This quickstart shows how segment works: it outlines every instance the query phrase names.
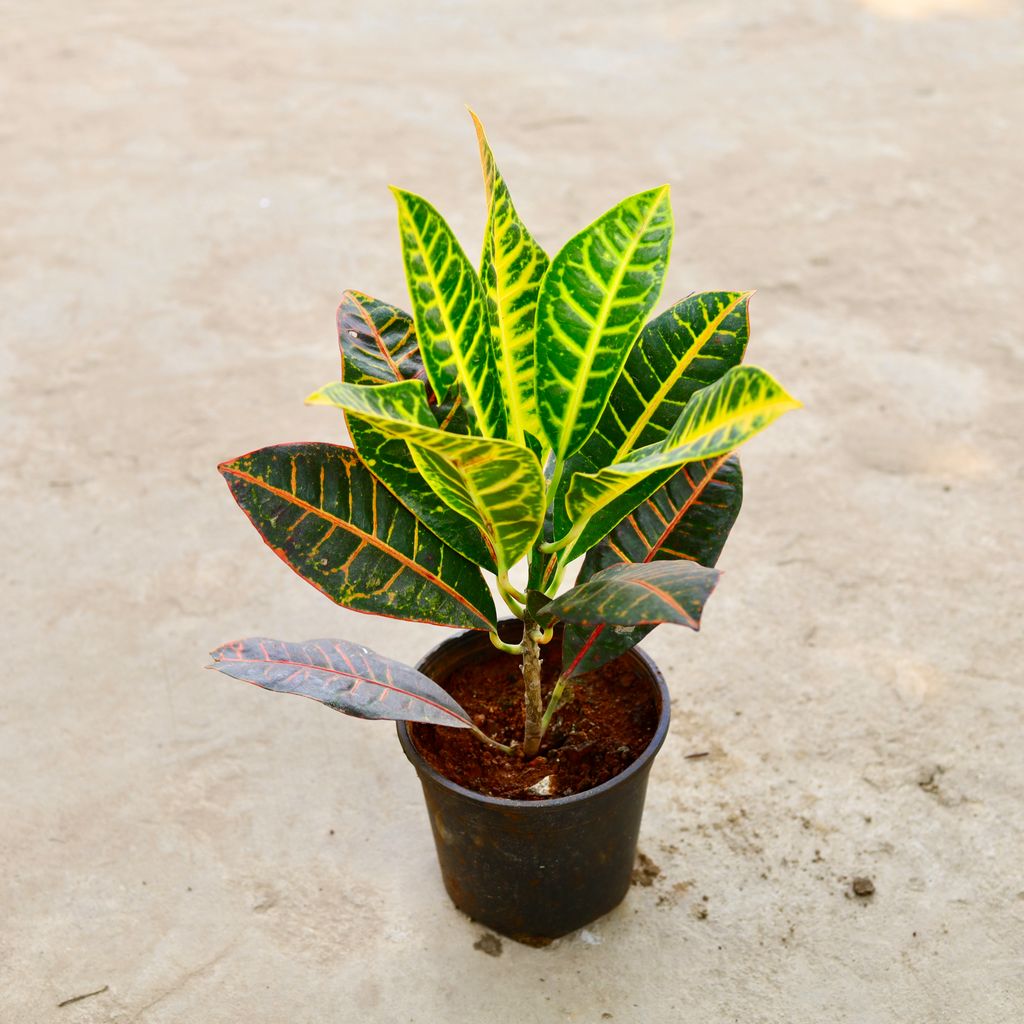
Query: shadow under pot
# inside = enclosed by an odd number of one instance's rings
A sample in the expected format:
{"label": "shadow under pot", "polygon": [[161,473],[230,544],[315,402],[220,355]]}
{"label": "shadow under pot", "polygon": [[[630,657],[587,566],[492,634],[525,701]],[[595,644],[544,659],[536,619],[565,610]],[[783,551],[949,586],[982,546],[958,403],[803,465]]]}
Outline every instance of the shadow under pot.
{"label": "shadow under pot", "polygon": [[[620,773],[593,788],[570,795],[534,800],[498,798],[480,793],[448,780],[425,760],[412,736],[420,727],[398,722],[398,737],[422,784],[444,884],[455,906],[476,921],[505,936],[532,945],[541,945],[582,927],[612,910],[622,901],[630,886],[650,767],[667,734],[670,713],[668,692],[661,674],[647,654],[633,648],[614,662],[648,684],[659,712],[653,736],[640,755]],[[473,631],[454,636],[429,652],[416,667],[446,689],[449,679],[483,662],[512,657],[495,650],[485,632]],[[502,637],[512,640],[517,621],[502,622]]]}

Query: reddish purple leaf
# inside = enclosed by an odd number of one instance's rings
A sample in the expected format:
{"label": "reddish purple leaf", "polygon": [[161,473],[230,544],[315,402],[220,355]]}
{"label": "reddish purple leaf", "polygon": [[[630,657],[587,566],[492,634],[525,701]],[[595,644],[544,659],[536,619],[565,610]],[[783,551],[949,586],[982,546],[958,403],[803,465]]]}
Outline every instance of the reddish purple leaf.
{"label": "reddish purple leaf", "polygon": [[415,669],[347,641],[326,639],[295,643],[256,637],[225,645],[212,652],[213,668],[228,675],[270,690],[301,695],[320,702],[333,709],[359,718],[413,721],[459,728],[473,728],[469,715],[440,686]]}

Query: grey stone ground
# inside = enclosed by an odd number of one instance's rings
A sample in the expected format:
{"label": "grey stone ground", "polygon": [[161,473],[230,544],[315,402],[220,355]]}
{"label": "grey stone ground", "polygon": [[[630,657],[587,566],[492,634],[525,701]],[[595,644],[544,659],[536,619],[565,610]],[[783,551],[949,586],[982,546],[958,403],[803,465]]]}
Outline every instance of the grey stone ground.
{"label": "grey stone ground", "polygon": [[[1008,1024],[1024,1019],[1021,710],[1021,329],[1024,34],[1020,7],[952,0],[588,4],[64,3],[4,3],[1,243],[4,684],[0,698],[0,1018],[4,1023],[657,1022],[829,1024]],[[700,637],[663,628],[649,642],[675,692],[673,732],[655,767],[641,845],[661,873],[596,926],[541,951],[488,942],[444,900],[416,782],[389,728],[350,721],[305,702],[274,697],[200,670],[211,645],[255,631],[297,638],[338,633],[412,661],[444,631],[340,612],[266,553],[213,470],[217,460],[273,441],[339,437],[338,418],[301,400],[336,373],[333,306],[350,285],[405,303],[389,182],[430,195],[476,251],[484,207],[466,101],[481,113],[522,212],[549,250],[625,194],[671,182],[679,231],[665,301],[700,287],[757,287],[750,352],[807,402],[746,450],[747,501]],[[872,899],[849,895],[854,875],[874,880]]]}

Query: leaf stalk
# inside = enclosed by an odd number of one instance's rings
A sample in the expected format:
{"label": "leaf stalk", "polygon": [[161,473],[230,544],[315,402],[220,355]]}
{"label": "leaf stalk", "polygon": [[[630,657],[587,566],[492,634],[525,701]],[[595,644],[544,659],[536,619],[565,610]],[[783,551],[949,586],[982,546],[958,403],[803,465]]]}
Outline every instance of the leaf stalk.
{"label": "leaf stalk", "polygon": [[497,633],[491,631],[489,637],[492,645],[501,651],[508,654],[517,656],[523,654],[524,648],[522,643],[514,644],[507,643],[501,640]]}

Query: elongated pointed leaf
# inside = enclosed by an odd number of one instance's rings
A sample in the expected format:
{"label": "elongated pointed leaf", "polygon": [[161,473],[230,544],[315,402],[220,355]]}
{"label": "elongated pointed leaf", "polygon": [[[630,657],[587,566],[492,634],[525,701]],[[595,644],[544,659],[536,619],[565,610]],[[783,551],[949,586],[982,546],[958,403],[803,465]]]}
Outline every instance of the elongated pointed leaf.
{"label": "elongated pointed leaf", "polygon": [[504,573],[528,551],[539,531],[544,515],[544,488],[540,465],[532,452],[509,441],[448,434],[428,424],[429,414],[422,385],[416,381],[370,388],[344,384],[329,384],[307,400],[313,404],[327,404],[356,413],[384,433],[407,441],[420,473],[447,504],[479,527],[491,547],[499,573]]}
{"label": "elongated pointed leaf", "polygon": [[717,570],[688,561],[675,560],[636,564],[625,563],[612,566],[597,573],[586,582],[575,587],[539,610],[539,620],[543,623],[558,620],[588,627],[599,625],[631,627],[637,625],[654,625],[664,622],[681,624],[697,631],[704,604],[714,587],[720,574]]}
{"label": "elongated pointed leaf", "polygon": [[497,370],[500,375],[508,418],[508,437],[524,445],[526,433],[542,437],[535,392],[535,322],[540,283],[549,263],[548,257],[523,225],[512,203],[508,189],[498,169],[480,121],[471,111],[478,139],[489,204],[480,275],[486,297],[488,317]]}
{"label": "elongated pointed leaf", "polygon": [[349,413],[347,419],[349,433],[360,458],[370,471],[382,481],[403,504],[435,534],[467,559],[491,571],[495,571],[494,558],[478,527],[471,521],[458,513],[438,495],[419,471],[406,441],[387,433],[355,414]]}
{"label": "elongated pointed leaf", "polygon": [[416,331],[429,382],[436,395],[444,396],[453,385],[459,386],[476,431],[486,437],[507,437],[506,413],[490,337],[482,287],[476,273],[446,222],[432,205],[421,197],[393,188],[398,206],[404,263],[414,311]]}
{"label": "elongated pointed leaf", "polygon": [[581,452],[594,466],[603,467],[625,458],[633,450],[664,440],[693,394],[718,380],[729,368],[741,364],[749,336],[748,314],[749,292],[706,292],[688,296],[645,325],[629,354],[601,419]]}
{"label": "elongated pointed leaf", "polygon": [[554,258],[543,279],[538,300],[536,352],[539,417],[549,443],[560,461],[579,449],[599,421],[620,370],[640,328],[659,295],[667,265],[672,234],[672,218],[667,185],[629,197],[568,242]]}
{"label": "elongated pointed leaf", "polygon": [[384,384],[409,379],[426,379],[425,372],[412,319],[400,309],[357,291],[349,290],[344,293],[337,312],[337,324],[344,379],[353,384]]}
{"label": "elongated pointed leaf", "polygon": [[472,723],[468,715],[455,700],[433,681],[415,669],[356,644],[341,640],[324,639],[295,643],[262,638],[250,638],[225,645],[212,652],[213,668],[225,674],[273,691],[300,695],[318,701],[333,709],[358,718],[411,721],[460,728],[472,728]]}
{"label": "elongated pointed leaf", "polygon": [[236,500],[270,548],[295,571],[338,604],[359,611],[450,626],[480,629],[492,628],[496,621],[493,599],[479,569],[424,527],[370,472],[351,449],[317,442],[265,447],[219,466]]}
{"label": "elongated pointed leaf", "polygon": [[564,507],[578,537],[571,546],[574,554],[580,554],[596,543],[673,475],[671,471],[686,463],[719,456],[733,450],[758,433],[784,413],[800,406],[767,372],[755,367],[739,366],[730,370],[714,384],[694,394],[664,441],[632,453],[627,460],[592,473],[576,473],[570,483]]}
{"label": "elongated pointed leaf", "polygon": [[584,582],[600,570],[622,562],[648,562],[658,560],[688,559],[709,567],[715,565],[739,513],[742,501],[742,476],[738,456],[726,454],[716,458],[692,463],[679,469],[672,478],[614,528],[610,534],[588,552],[576,581]]}
{"label": "elongated pointed leaf", "polygon": [[[578,586],[603,569],[624,562],[641,563],[659,560],[687,559],[709,567],[715,566],[740,509],[742,498],[742,477],[738,456],[725,456],[684,466],[664,485],[630,515],[623,519],[608,536],[588,552],[576,580]],[[568,677],[588,672],[617,657],[640,642],[654,627],[610,628],[602,624],[590,628],[567,624],[563,639],[563,672]]]}
{"label": "elongated pointed leaf", "polygon": [[[384,385],[406,380],[426,380],[412,317],[395,307],[356,291],[347,291],[337,312],[343,381],[364,385]],[[357,416],[346,416],[350,437],[362,461],[428,528],[462,555],[485,568],[494,569],[494,561],[478,529],[439,498],[417,469],[406,442],[383,433]],[[445,401],[430,410],[439,427],[458,433],[468,433],[468,425],[458,390],[453,388]]]}

